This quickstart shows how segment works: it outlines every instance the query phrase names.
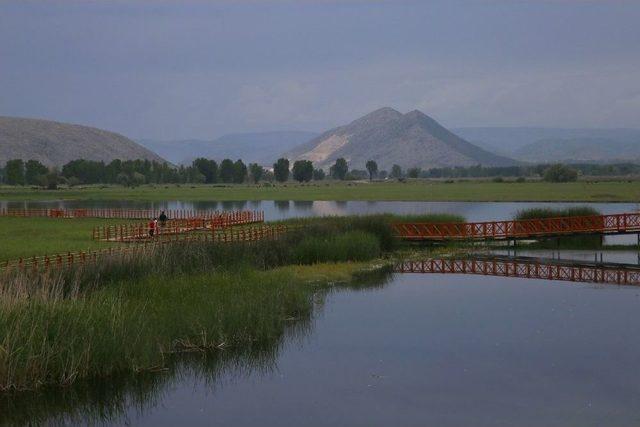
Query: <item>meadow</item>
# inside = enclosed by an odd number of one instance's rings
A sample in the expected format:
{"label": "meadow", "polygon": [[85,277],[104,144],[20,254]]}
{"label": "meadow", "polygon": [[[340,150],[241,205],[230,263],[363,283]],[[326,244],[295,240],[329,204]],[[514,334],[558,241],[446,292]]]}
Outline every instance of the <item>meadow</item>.
{"label": "meadow", "polygon": [[17,201],[40,200],[85,200],[89,201],[112,200],[163,201],[169,200],[200,201],[290,200],[305,201],[321,200],[348,201],[352,200],[377,201],[513,201],[635,202],[640,200],[640,183],[632,181],[581,181],[565,183],[529,182],[520,183],[514,182],[461,181],[452,182],[419,180],[409,180],[405,182],[390,181],[378,182],[363,182],[325,181],[302,184],[295,183],[251,185],[247,184],[231,185],[147,185],[131,188],[116,186],[88,186],[47,190],[25,187],[0,187],[0,199]]}
{"label": "meadow", "polygon": [[113,224],[124,224],[128,220],[116,219],[80,218],[67,219],[40,217],[19,218],[11,217],[0,217],[0,261],[4,261],[26,257],[50,254],[57,254],[72,251],[91,250],[109,247],[112,243],[91,240],[92,227]]}

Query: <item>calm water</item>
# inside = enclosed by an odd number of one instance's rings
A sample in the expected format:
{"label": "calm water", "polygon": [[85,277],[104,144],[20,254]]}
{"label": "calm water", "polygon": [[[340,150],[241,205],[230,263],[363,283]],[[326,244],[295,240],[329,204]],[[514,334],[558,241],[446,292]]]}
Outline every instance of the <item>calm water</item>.
{"label": "calm water", "polygon": [[343,289],[330,293],[319,304],[313,317],[263,354],[238,360],[184,363],[166,374],[159,374],[134,386],[125,383],[86,392],[63,392],[13,406],[13,419],[19,419],[19,412],[47,417],[73,410],[79,418],[66,422],[143,425],[148,426],[205,425],[238,426],[467,426],[634,426],[640,424],[640,330],[640,288],[476,276],[404,274],[392,276],[388,282],[357,290]]}
{"label": "calm water", "polygon": [[[604,214],[608,214],[637,211],[640,207],[638,203],[581,203],[473,202],[409,202],[387,201],[220,201],[198,202],[173,201],[155,202],[115,201],[88,201],[34,201],[24,202],[0,201],[0,208],[125,208],[150,209],[234,210],[239,209],[264,210],[266,220],[278,220],[299,217],[385,213],[404,214],[446,213],[461,215],[469,221],[510,220],[519,210],[535,207],[553,207],[560,208],[574,206],[592,206]],[[605,240],[607,244],[636,244],[636,236],[607,236]]]}
{"label": "calm water", "polygon": [[559,203],[493,202],[409,202],[387,201],[219,201],[197,202],[174,201],[154,202],[114,201],[36,201],[22,202],[0,201],[0,208],[42,208],[46,207],[71,208],[82,208],[86,207],[103,208],[186,209],[207,210],[228,210],[239,209],[264,210],[266,220],[275,220],[299,217],[334,215],[388,213],[403,214],[446,213],[460,214],[470,221],[501,220],[512,219],[518,210],[534,207],[545,207],[592,206],[605,214],[637,211],[640,207],[638,203]]}

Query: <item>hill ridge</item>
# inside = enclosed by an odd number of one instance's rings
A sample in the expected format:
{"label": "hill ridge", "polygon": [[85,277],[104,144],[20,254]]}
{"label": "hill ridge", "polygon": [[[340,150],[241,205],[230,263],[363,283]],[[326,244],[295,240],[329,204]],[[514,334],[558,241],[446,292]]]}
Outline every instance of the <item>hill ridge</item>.
{"label": "hill ridge", "polygon": [[78,159],[110,161],[116,159],[126,160],[145,159],[165,162],[165,160],[153,152],[141,146],[123,135],[102,129],[83,125],[59,122],[50,120],[19,117],[0,116],[0,164],[4,164],[7,160],[19,158],[25,160],[37,160],[48,166],[60,166],[72,160]]}
{"label": "hill ridge", "polygon": [[404,114],[390,107],[383,107],[352,121],[348,124],[328,130],[316,138],[285,153],[284,156],[292,160],[304,159],[313,161],[317,167],[327,168],[339,157],[344,157],[352,168],[364,168],[366,161],[372,159],[378,163],[380,169],[388,169],[395,163],[405,168],[418,167],[425,169],[436,167],[484,165],[489,166],[503,166],[517,164],[515,160],[494,154],[472,144],[454,134],[432,118],[417,109]]}

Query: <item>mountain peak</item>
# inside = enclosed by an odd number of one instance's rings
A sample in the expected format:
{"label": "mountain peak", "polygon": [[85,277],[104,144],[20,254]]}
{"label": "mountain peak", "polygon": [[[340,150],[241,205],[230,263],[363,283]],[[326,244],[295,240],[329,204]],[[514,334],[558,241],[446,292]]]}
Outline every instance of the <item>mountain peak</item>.
{"label": "mountain peak", "polygon": [[431,118],[419,110],[415,109],[405,114],[405,117],[413,119],[418,119],[427,118],[431,119]]}
{"label": "mountain peak", "polygon": [[367,114],[356,121],[365,120],[393,120],[401,118],[403,114],[396,110],[390,107],[382,107],[372,112]]}
{"label": "mountain peak", "polygon": [[346,125],[330,130],[284,155],[293,160],[303,159],[313,161],[317,167],[327,168],[339,157],[345,158],[352,168],[363,168],[368,160],[375,160],[381,169],[389,169],[394,164],[399,164],[402,168],[419,167],[425,169],[434,167],[467,166],[480,164],[492,166],[514,164],[513,160],[494,155],[460,138],[420,111],[416,110],[403,114],[390,107],[385,107],[374,111]]}

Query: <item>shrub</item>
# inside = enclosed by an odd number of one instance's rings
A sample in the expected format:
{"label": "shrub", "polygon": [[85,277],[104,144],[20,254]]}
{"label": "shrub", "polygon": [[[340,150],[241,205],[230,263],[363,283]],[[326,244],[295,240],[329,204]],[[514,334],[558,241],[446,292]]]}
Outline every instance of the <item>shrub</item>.
{"label": "shrub", "polygon": [[323,238],[319,236],[315,237],[309,237],[301,241],[292,251],[292,261],[298,264],[311,264],[329,261],[333,262],[344,261],[365,261],[378,257],[381,252],[380,242],[375,235],[361,231],[353,231],[339,235]]}
{"label": "shrub", "polygon": [[543,179],[548,182],[568,182],[577,180],[578,174],[576,170],[565,165],[561,164],[556,164],[549,167],[544,171],[543,175]]}

